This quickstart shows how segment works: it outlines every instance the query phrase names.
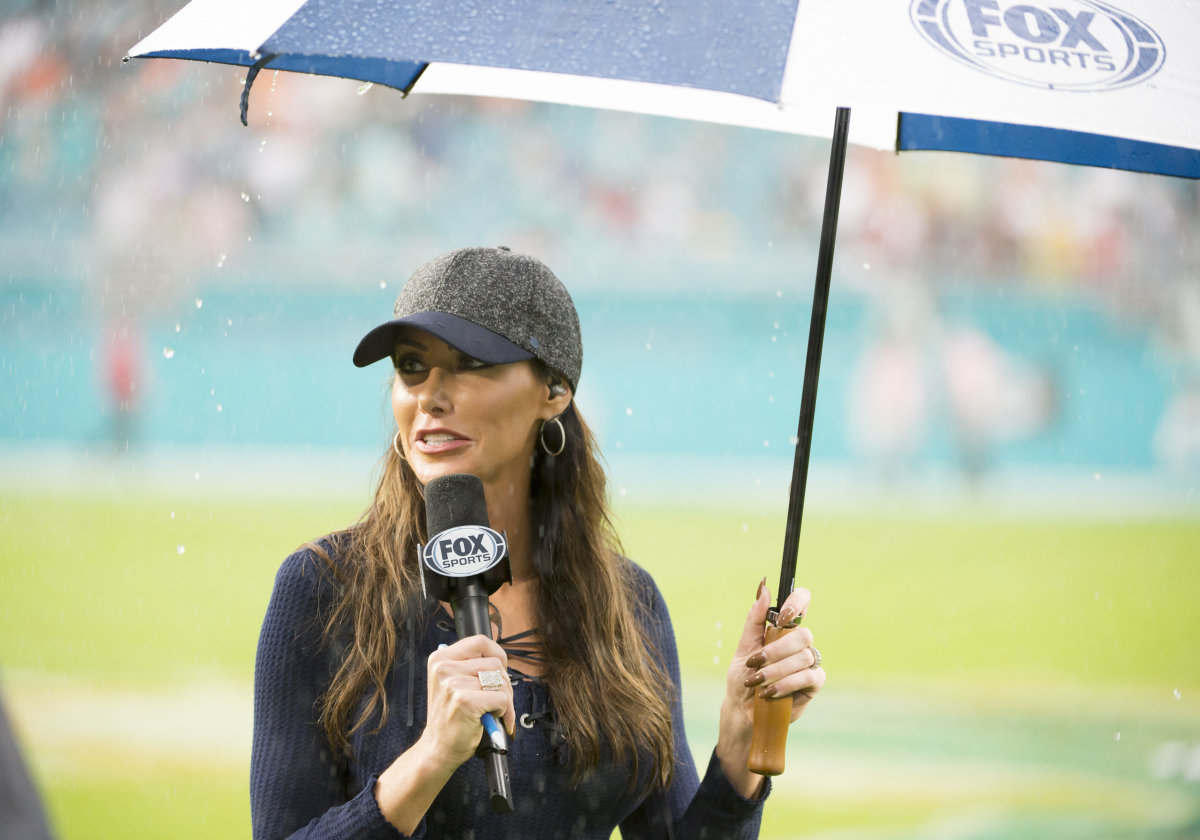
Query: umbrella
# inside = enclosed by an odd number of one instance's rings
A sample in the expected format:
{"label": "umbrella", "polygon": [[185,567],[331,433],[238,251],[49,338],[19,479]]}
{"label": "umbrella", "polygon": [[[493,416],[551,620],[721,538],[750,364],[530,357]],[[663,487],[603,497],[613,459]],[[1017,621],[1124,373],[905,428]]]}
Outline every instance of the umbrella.
{"label": "umbrella", "polygon": [[129,51],[130,58],[185,58],[249,67],[241,105],[245,122],[253,78],[264,68],[347,77],[411,92],[486,95],[601,107],[829,137],[833,140],[777,608],[793,585],[846,143],[900,151],[931,149],[1049,160],[1200,179],[1200,17],[1179,0],[1028,0],[856,0],[761,0],[736,4],[711,0],[610,0],[604,4],[467,0],[397,3],[386,0],[260,0],[250,7],[237,0],[194,0]]}

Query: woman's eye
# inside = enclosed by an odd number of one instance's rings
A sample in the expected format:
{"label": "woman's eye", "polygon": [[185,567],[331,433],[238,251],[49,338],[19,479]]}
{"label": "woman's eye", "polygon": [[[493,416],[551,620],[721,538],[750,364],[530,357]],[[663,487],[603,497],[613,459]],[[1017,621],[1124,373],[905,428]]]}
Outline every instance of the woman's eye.
{"label": "woman's eye", "polygon": [[417,373],[425,370],[424,366],[419,358],[412,356],[401,356],[396,361],[396,368],[398,372],[402,374]]}
{"label": "woman's eye", "polygon": [[466,356],[460,358],[460,368],[467,370],[475,370],[490,367],[490,364],[481,360]]}

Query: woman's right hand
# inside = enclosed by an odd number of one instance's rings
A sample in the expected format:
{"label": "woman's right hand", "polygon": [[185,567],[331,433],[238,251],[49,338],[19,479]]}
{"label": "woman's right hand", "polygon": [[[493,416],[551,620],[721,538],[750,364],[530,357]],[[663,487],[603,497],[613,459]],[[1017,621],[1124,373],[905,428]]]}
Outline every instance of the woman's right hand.
{"label": "woman's right hand", "polygon": [[[482,737],[481,716],[490,711],[512,736],[516,721],[511,682],[507,676],[507,656],[496,642],[478,634],[432,652],[427,661],[427,704],[425,729],[417,742],[398,757],[378,778],[374,792],[381,811],[387,820],[404,834],[413,834],[423,816],[450,777],[458,767],[473,757]],[[503,676],[501,690],[484,690],[479,679],[480,671],[500,671]]]}
{"label": "woman's right hand", "polygon": [[[511,683],[508,677],[506,654],[496,642],[481,635],[476,635],[439,649],[430,655],[427,662],[427,708],[425,728],[420,739],[431,756],[441,757],[454,769],[474,756],[482,736],[481,716],[490,711],[512,737],[515,730],[516,717]],[[498,671],[503,675],[501,690],[484,690],[478,677],[481,671]]]}

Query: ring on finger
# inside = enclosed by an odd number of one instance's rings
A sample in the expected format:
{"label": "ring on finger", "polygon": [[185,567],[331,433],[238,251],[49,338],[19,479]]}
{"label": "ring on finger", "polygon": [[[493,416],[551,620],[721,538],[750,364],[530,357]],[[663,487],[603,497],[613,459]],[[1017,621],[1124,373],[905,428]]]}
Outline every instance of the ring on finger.
{"label": "ring on finger", "polygon": [[813,664],[808,668],[815,669],[820,667],[822,660],[821,654],[817,648],[810,646],[810,650],[812,651],[814,660]]}
{"label": "ring on finger", "polygon": [[478,678],[482,689],[489,691],[498,691],[502,690],[504,683],[504,673],[499,670],[487,670],[478,672]]}

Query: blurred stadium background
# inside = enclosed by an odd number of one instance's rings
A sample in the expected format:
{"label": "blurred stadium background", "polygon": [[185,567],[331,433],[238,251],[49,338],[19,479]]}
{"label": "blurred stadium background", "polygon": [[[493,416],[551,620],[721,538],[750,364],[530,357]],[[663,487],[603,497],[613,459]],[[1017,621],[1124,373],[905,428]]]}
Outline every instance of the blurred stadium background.
{"label": "blurred stadium background", "polygon": [[[411,96],[345,81],[263,74],[253,90],[248,129],[236,121],[241,71],[171,62],[121,63],[122,53],[180,3],[9,2],[0,8],[0,513],[6,539],[0,558],[0,692],[60,837],[245,836],[251,659],[274,568],[301,541],[351,521],[367,501],[373,464],[390,439],[385,371],[353,369],[348,356],[363,331],[383,319],[410,270],[437,252],[467,244],[505,244],[543,257],[573,290],[583,323],[586,358],[578,402],[601,437],[628,551],[662,581],[680,629],[694,748],[709,750],[722,660],[759,576],[774,582],[797,416],[828,141],[521,102]],[[1191,182],[1030,162],[852,151],[848,162],[800,565],[802,582],[817,591],[812,620],[831,670],[830,687],[792,739],[793,762],[769,808],[764,837],[1200,837],[1200,688],[1195,601],[1200,568],[1200,189]]]}

